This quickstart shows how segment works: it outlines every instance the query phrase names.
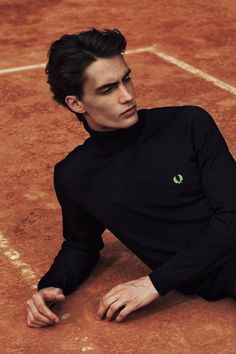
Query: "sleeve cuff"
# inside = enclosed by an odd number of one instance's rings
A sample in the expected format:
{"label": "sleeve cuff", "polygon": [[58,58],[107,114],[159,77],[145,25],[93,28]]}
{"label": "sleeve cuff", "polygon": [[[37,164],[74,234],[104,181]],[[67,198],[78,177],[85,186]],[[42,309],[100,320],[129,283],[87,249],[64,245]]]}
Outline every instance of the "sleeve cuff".
{"label": "sleeve cuff", "polygon": [[168,285],[161,275],[159,274],[159,270],[153,270],[149,275],[150,280],[151,280],[154,286],[160,295],[163,296],[167,294],[171,289],[170,285],[169,287]]}

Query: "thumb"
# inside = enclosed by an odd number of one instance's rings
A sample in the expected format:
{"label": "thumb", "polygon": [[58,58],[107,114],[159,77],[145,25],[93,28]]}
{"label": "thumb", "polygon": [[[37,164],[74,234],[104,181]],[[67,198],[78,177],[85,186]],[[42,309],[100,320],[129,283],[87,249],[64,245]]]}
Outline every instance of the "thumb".
{"label": "thumb", "polygon": [[65,297],[61,289],[57,288],[53,288],[55,289],[47,289],[47,290],[44,295],[45,295],[45,300],[48,301],[62,301],[66,298]]}
{"label": "thumb", "polygon": [[63,298],[64,300],[65,297],[61,288],[54,288],[54,292],[56,297],[61,298]]}
{"label": "thumb", "polygon": [[55,294],[54,300],[59,301],[63,301],[65,298],[64,294]]}

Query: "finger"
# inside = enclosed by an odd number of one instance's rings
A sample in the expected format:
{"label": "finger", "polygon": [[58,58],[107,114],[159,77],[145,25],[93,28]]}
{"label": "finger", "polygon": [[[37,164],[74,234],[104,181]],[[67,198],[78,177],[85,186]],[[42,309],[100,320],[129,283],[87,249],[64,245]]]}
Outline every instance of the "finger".
{"label": "finger", "polygon": [[124,306],[124,304],[119,300],[111,304],[106,314],[106,320],[109,321],[110,321],[116,312]]}
{"label": "finger", "polygon": [[42,327],[45,325],[39,321],[35,320],[35,318],[34,318],[32,313],[30,312],[28,312],[27,316],[27,320],[28,326],[33,327]]}
{"label": "finger", "polygon": [[28,324],[28,327],[35,328],[40,328],[41,326],[30,324]]}
{"label": "finger", "polygon": [[33,328],[38,328],[42,327],[38,325],[35,325],[29,322],[31,321],[27,320],[27,326]]}
{"label": "finger", "polygon": [[102,318],[111,304],[118,300],[117,295],[115,295],[115,296],[107,298],[103,297],[98,307],[97,316],[99,319],[103,319]]}
{"label": "finger", "polygon": [[38,311],[38,310],[34,303],[32,302],[30,306],[28,304],[28,310],[31,314],[32,313],[34,319],[39,322],[46,324],[44,325],[49,325],[55,323],[55,322],[46,317]]}
{"label": "finger", "polygon": [[116,322],[120,322],[124,320],[133,310],[134,312],[134,308],[127,306],[123,309],[123,310],[119,312],[118,316],[116,318]]}
{"label": "finger", "polygon": [[41,295],[38,294],[38,296],[35,296],[34,301],[35,305],[40,313],[49,319],[57,323],[59,320],[58,316],[54,315],[56,314],[50,310],[45,303],[41,296]]}

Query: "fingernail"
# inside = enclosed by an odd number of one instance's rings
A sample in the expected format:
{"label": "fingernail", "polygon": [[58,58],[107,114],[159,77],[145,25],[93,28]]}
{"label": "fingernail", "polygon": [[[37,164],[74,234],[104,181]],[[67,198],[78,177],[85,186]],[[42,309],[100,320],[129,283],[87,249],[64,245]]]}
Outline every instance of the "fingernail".
{"label": "fingernail", "polygon": [[96,317],[99,321],[100,319],[100,318],[97,314]]}

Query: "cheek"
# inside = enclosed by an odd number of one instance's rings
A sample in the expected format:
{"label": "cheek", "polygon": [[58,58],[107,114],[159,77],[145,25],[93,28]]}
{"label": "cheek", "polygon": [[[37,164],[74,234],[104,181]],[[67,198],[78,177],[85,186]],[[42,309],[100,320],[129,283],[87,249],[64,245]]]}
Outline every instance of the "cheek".
{"label": "cheek", "polygon": [[86,107],[88,112],[92,113],[93,112],[97,112],[102,111],[102,110],[104,106],[104,104],[101,100],[94,98],[88,102],[86,102]]}
{"label": "cheek", "polygon": [[119,108],[117,108],[117,98],[115,92],[111,95],[108,95],[100,97],[93,97],[93,99],[90,99],[85,102],[87,112],[92,115],[96,115],[98,119],[100,115],[104,117],[105,116],[117,115],[118,112],[119,114]]}
{"label": "cheek", "polygon": [[110,117],[115,115],[116,109],[116,104],[115,106],[114,102],[101,102],[101,101],[94,104],[88,108],[87,112],[96,117],[97,119]]}
{"label": "cheek", "polygon": [[98,110],[104,112],[113,113],[111,112],[116,112],[117,108],[117,101],[115,96],[105,96],[107,97],[103,99],[101,103],[100,101],[99,104],[97,106]]}
{"label": "cheek", "polygon": [[130,82],[130,93],[131,91],[133,95],[134,93],[134,87],[133,82]]}

